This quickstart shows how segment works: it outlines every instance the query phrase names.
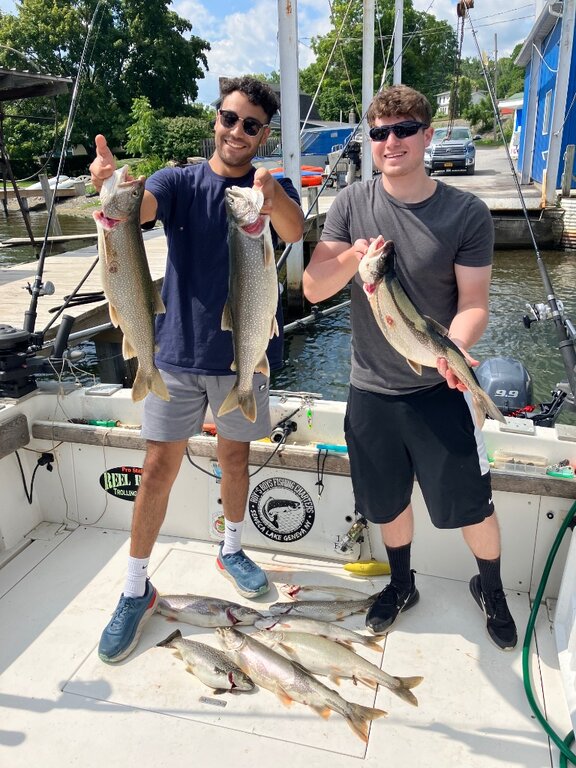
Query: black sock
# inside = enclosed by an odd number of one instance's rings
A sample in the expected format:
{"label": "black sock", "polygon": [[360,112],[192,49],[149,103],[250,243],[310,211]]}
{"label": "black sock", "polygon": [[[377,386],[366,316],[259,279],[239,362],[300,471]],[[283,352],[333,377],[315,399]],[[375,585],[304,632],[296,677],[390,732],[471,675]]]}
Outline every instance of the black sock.
{"label": "black sock", "polygon": [[502,590],[502,585],[500,567],[500,557],[493,560],[486,560],[476,557],[480,575],[482,591],[486,594],[491,594],[498,590]]}
{"label": "black sock", "polygon": [[410,566],[411,562],[411,543],[398,547],[390,547],[386,546],[387,553],[391,571],[391,581],[399,590],[409,590],[412,586],[412,578]]}

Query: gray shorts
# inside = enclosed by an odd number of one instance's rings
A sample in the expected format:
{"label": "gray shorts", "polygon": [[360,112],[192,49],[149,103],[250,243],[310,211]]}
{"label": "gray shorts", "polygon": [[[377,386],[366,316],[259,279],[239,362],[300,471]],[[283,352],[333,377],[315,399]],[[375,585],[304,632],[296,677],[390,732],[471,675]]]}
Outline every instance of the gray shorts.
{"label": "gray shorts", "polygon": [[257,407],[257,417],[254,423],[245,418],[239,408],[220,418],[216,415],[220,407],[236,380],[235,375],[219,376],[209,376],[185,373],[168,372],[163,370],[161,374],[170,394],[170,401],[164,401],[152,393],[148,394],[144,401],[141,435],[146,439],[161,442],[172,442],[186,439],[201,432],[208,405],[212,412],[211,423],[215,423],[218,434],[227,439],[242,442],[248,442],[269,436],[271,432],[271,425],[269,407],[269,380],[261,373],[254,374],[253,389]]}

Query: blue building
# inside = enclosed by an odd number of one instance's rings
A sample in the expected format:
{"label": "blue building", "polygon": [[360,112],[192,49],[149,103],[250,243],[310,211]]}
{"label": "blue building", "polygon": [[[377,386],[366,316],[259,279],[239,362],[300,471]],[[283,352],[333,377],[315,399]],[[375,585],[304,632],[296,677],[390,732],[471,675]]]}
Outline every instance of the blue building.
{"label": "blue building", "polygon": [[[555,205],[558,190],[561,186],[565,152],[567,145],[576,143],[576,62],[573,43],[575,20],[575,0],[549,3],[537,0],[536,5],[537,16],[533,27],[516,60],[517,65],[526,67],[522,121],[520,133],[518,168],[521,172],[521,184],[527,184],[534,180],[541,184],[548,205]],[[572,179],[572,187],[576,189],[576,184]]]}

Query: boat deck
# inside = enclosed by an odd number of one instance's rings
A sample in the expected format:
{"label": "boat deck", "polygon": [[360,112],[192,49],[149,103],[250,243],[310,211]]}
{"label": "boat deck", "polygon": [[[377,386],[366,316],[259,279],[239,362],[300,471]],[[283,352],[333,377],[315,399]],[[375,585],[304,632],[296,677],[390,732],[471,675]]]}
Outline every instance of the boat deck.
{"label": "boat deck", "polygon": [[[466,581],[417,575],[420,601],[385,639],[382,655],[368,649],[361,653],[393,675],[423,675],[424,682],[414,690],[420,705],[415,709],[382,687],[375,690],[343,680],[339,692],[351,701],[386,709],[390,716],[372,722],[368,744],[363,743],[336,712],[327,721],[299,702],[287,708],[268,690],[237,694],[216,694],[187,672],[183,662],[167,649],[154,646],[179,626],[184,636],[219,646],[212,631],[172,622],[157,614],[151,618],[133,655],[118,665],[106,665],[97,658],[97,642],[122,589],[128,550],[127,532],[79,526],[72,530],[44,522],[34,531],[33,542],[0,570],[0,708],[0,766],[22,768],[40,764],[45,768],[136,765],[141,768],[175,765],[252,767],[265,761],[277,768],[375,766],[498,768],[541,768],[559,765],[558,754],[532,715],[523,687],[521,645],[530,610],[528,594],[508,591],[509,604],[519,628],[519,648],[508,654],[495,648],[486,634],[483,618],[470,596]],[[215,543],[161,536],[154,550],[149,571],[159,592],[207,594],[248,604],[214,569]],[[283,598],[275,586],[285,583],[344,585],[371,593],[386,584],[386,576],[364,581],[348,575],[337,562],[262,551],[249,552],[266,568],[274,584],[270,594],[250,604],[263,607]],[[563,736],[572,728],[557,668],[557,657],[548,610],[542,607],[538,617],[532,663],[534,692],[554,729]],[[348,628],[363,629],[362,614],[344,620]]]}

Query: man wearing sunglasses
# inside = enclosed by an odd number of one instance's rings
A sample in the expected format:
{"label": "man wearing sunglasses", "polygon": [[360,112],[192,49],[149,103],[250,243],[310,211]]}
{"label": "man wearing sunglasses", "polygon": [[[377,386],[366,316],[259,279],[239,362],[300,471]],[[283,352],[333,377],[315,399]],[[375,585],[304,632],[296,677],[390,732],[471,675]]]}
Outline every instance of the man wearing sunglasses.
{"label": "man wearing sunglasses", "polygon": [[[261,188],[264,198],[262,213],[270,216],[274,244],[297,241],[303,234],[303,216],[296,190],[288,178],[277,182],[266,169],[254,169],[252,159],[269,134],[269,123],[279,107],[277,97],[267,84],[247,76],[222,82],[221,103],[214,126],[215,152],[207,162],[182,168],[165,168],[149,177],[141,206],[141,223],[162,220],[169,246],[162,296],[167,311],[156,320],[157,364],[171,396],[168,403],[150,393],[143,403],[142,434],[148,441],[141,483],[134,506],[127,578],[120,601],[99,642],[99,657],[106,662],[117,662],[129,655],[137,643],[144,624],[154,610],[159,595],[146,575],[150,556],[166,513],[170,492],[181,465],[188,438],[201,432],[208,404],[216,424],[218,458],[222,473],[220,491],[225,522],[224,540],[216,561],[217,568],[244,597],[258,597],[269,590],[266,574],[241,548],[241,534],[249,487],[248,462],[250,441],[270,435],[271,429],[268,401],[268,380],[260,373],[254,375],[254,393],[257,405],[257,420],[253,424],[237,409],[220,418],[216,414],[235,381],[231,333],[221,330],[222,311],[228,292],[229,262],[224,191],[234,185]],[[113,172],[116,164],[103,136],[96,137],[97,156],[90,169],[97,190]],[[271,370],[281,366],[283,357],[281,336],[272,339],[267,352]],[[183,592],[194,592],[194,573],[184,575]],[[284,327],[278,305],[278,326]],[[194,511],[207,517],[206,508]]]}
{"label": "man wearing sunglasses", "polygon": [[391,580],[367,613],[366,624],[375,633],[387,632],[399,615],[417,603],[419,596],[410,562],[414,522],[410,500],[416,476],[434,526],[441,528],[460,528],[480,570],[470,581],[471,594],[485,615],[488,634],[499,648],[510,651],[517,643],[516,627],[507,605],[500,574],[500,535],[492,498],[486,450],[464,394],[466,388],[441,357],[436,369],[424,367],[419,377],[385,339],[377,325],[358,274],[358,265],[373,239],[380,235],[396,244],[396,272],[407,293],[419,310],[444,326],[472,365],[477,364],[465,351],[480,339],[488,321],[488,302],[493,246],[493,226],[489,210],[476,196],[430,178],[425,172],[424,151],[432,137],[431,108],[423,94],[401,84],[377,93],[368,110],[373,163],[382,174],[369,181],[355,183],[340,192],[328,212],[321,239],[304,274],[305,296],[314,303],[324,300],[351,283],[352,365],[345,429],[357,513],[379,525],[391,568]]}

